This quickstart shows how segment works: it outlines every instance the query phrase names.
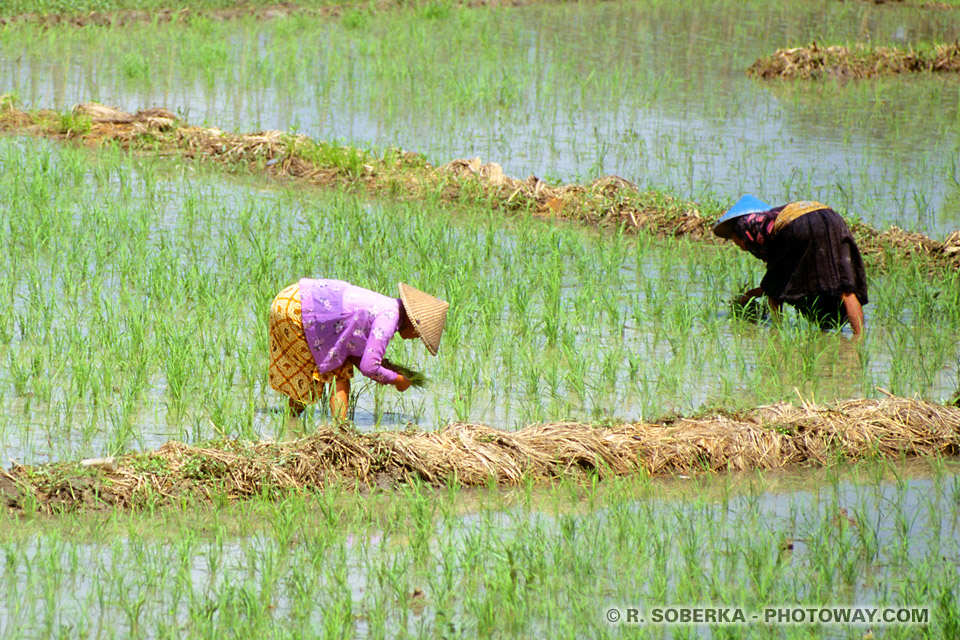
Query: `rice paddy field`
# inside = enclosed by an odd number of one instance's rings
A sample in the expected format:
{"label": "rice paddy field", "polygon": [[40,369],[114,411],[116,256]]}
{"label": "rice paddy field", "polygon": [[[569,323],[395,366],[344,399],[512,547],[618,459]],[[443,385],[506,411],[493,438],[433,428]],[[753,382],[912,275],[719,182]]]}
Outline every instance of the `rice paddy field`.
{"label": "rice paddy field", "polygon": [[[785,402],[814,405],[891,394],[948,404],[960,391],[960,274],[894,255],[870,259],[866,336],[821,332],[789,309],[780,323],[744,321],[730,312],[729,299],[763,277],[763,263],[730,245],[596,228],[500,211],[482,198],[451,204],[438,189],[417,197],[372,197],[349,188],[320,189],[222,170],[172,157],[5,134],[0,140],[0,347],[0,460],[33,466],[155,449],[167,442],[286,440],[308,434],[330,421],[322,402],[297,421],[267,383],[267,309],[277,291],[302,277],[339,278],[393,296],[401,280],[451,302],[438,358],[414,342],[392,341],[387,357],[426,371],[432,384],[402,394],[355,378],[352,423],[357,430],[435,430],[455,421],[513,430],[535,423],[566,421],[606,425]],[[670,477],[574,478],[514,487],[346,486],[232,502],[226,495],[128,511],[47,513],[29,506],[0,516],[0,638],[349,637],[960,638],[960,466],[950,456],[869,461],[828,467]],[[813,198],[879,230],[894,226],[942,240],[960,226],[960,78],[935,73],[857,81],[760,81],[745,74],[752,61],[778,48],[818,42],[923,47],[960,38],[960,10],[911,4],[820,1],[679,3],[653,0],[471,8],[442,2],[278,13],[78,27],[18,21],[0,27],[0,90],[24,109],[53,109],[68,123],[73,104],[94,101],[128,110],[164,106],[193,123],[239,132],[277,129],[374,151],[394,146],[418,152],[435,165],[479,155],[513,175],[584,184],[607,173],[717,212],[747,191],[774,203]],[[610,609],[705,606],[745,607],[921,607],[929,613],[925,624],[638,624],[609,620]],[[111,10],[122,5],[22,1],[7,12]]]}

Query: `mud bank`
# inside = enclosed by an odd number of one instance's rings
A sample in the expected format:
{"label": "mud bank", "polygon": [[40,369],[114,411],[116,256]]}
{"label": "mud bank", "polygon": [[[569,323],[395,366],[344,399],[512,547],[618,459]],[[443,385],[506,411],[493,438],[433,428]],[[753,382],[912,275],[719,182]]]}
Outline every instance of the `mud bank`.
{"label": "mud bank", "polygon": [[817,79],[828,78],[859,79],[915,73],[960,73],[960,42],[937,45],[930,49],[917,51],[865,45],[847,46],[825,46],[814,43],[807,46],[778,49],[774,54],[757,59],[747,70],[748,75],[764,79]]}
{"label": "mud bank", "polygon": [[[110,144],[135,153],[179,157],[199,162],[218,164],[231,171],[265,175],[318,187],[339,186],[360,189],[370,194],[409,199],[438,195],[450,204],[478,202],[505,213],[571,220],[589,225],[653,234],[660,237],[686,237],[710,243],[720,242],[709,230],[720,212],[701,212],[696,203],[680,200],[656,191],[643,191],[619,176],[605,176],[587,185],[553,185],[532,175],[522,180],[505,175],[499,163],[483,163],[479,158],[454,160],[442,166],[432,166],[420,155],[394,148],[378,153],[333,144],[279,131],[238,134],[188,125],[167,109],[153,108],[131,114],[93,103],[78,105],[69,115],[46,110],[27,112],[16,109],[11,100],[0,97],[0,132],[33,135],[96,146]],[[893,227],[880,231],[861,224],[852,224],[852,229],[862,253],[870,259],[874,268],[882,269],[891,258],[920,260],[925,267],[960,269],[960,231],[954,232],[943,242]]]}
{"label": "mud bank", "polygon": [[664,475],[751,469],[773,469],[801,465],[827,466],[843,460],[930,455],[953,455],[960,452],[960,409],[904,398],[889,397],[881,400],[852,400],[824,406],[778,404],[736,414],[712,414],[660,422],[601,426],[579,423],[538,424],[513,432],[475,424],[455,423],[435,432],[418,431],[359,433],[323,426],[313,435],[290,442],[245,442],[226,439],[194,446],[172,441],[155,450],[95,462],[13,467],[0,473],[0,505],[15,512],[66,512],[81,509],[141,508],[186,500],[220,502],[317,490],[334,483],[363,490],[417,481],[438,485],[457,483],[467,486],[488,484],[515,485],[527,481],[549,481],[565,476],[595,475],[602,478],[632,474]]}
{"label": "mud bank", "polygon": [[[43,27],[121,27],[139,24],[187,23],[195,18],[221,22],[251,17],[259,21],[275,20],[297,15],[337,19],[349,11],[388,12],[411,7],[410,3],[399,0],[378,0],[374,2],[344,2],[319,6],[302,6],[293,2],[281,2],[273,5],[255,6],[239,3],[232,7],[219,9],[169,8],[151,12],[139,10],[97,11],[69,13],[29,13],[4,16],[0,15],[0,25],[34,24]],[[512,7],[539,4],[557,3],[563,0],[465,0],[449,3],[451,8]]]}

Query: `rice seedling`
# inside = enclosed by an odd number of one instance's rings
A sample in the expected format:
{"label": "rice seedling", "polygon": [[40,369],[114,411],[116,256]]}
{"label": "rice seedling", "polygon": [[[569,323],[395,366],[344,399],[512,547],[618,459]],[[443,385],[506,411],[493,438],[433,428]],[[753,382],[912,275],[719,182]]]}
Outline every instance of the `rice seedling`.
{"label": "rice seedling", "polygon": [[[3,528],[5,606],[2,621],[5,635],[18,638],[42,637],[53,629],[79,637],[101,635],[106,628],[133,638],[180,632],[204,637],[229,629],[276,636],[291,621],[318,634],[344,625],[355,634],[400,633],[474,635],[494,630],[510,634],[590,632],[602,636],[617,632],[603,616],[610,606],[649,608],[684,602],[724,602],[754,608],[795,600],[811,607],[840,601],[858,604],[924,603],[931,607],[930,635],[949,625],[955,600],[941,562],[931,562],[931,555],[956,547],[955,540],[926,547],[930,528],[888,528],[890,517],[910,522],[947,496],[931,491],[939,471],[919,465],[906,469],[901,490],[872,466],[853,476],[820,478],[769,475],[758,481],[723,476],[709,482],[624,480],[588,488],[577,482],[518,495],[448,488],[438,492],[414,485],[406,492],[359,497],[335,490],[276,503],[267,499],[213,512],[189,509],[152,516],[117,514]],[[835,515],[844,504],[877,519],[873,534],[861,534],[850,524],[837,526]],[[771,627],[748,625],[735,629],[740,637],[766,637]],[[909,637],[918,627],[882,627],[891,637]],[[807,637],[815,628],[778,627],[788,637]],[[788,556],[776,551],[783,534],[795,541]],[[679,626],[670,632],[702,634],[707,628]],[[633,627],[639,635],[658,635],[661,628]],[[891,565],[905,547],[911,562]],[[862,538],[873,540],[873,552],[860,546]],[[894,513],[886,506],[892,498],[902,505]]]}

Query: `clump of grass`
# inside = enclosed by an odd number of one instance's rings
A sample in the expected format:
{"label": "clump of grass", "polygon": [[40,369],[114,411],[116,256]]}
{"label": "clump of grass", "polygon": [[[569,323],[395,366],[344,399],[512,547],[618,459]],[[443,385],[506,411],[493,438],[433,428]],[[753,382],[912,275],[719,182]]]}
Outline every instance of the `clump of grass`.
{"label": "clump of grass", "polygon": [[769,306],[766,300],[763,296],[755,297],[745,301],[742,300],[744,295],[751,287],[747,286],[742,286],[738,294],[734,295],[730,300],[729,305],[731,316],[736,319],[757,324],[763,322],[769,318]]}
{"label": "clump of grass", "polygon": [[92,123],[90,119],[82,114],[65,113],[60,115],[59,122],[59,129],[61,134],[68,136],[76,135],[81,136],[88,135],[92,129]]}

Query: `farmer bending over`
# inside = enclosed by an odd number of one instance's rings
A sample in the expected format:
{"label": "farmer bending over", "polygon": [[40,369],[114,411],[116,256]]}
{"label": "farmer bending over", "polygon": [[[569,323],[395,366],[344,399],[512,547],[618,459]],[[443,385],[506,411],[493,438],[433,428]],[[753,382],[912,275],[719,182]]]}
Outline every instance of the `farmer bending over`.
{"label": "farmer bending over", "polygon": [[837,213],[823,204],[806,201],[773,207],[750,195],[746,195],[725,213],[713,227],[713,232],[720,237],[730,239],[738,246],[767,263],[767,271],[759,286],[742,294],[737,303],[744,305],[754,298],[765,294],[774,313],[778,313],[783,302],[794,305],[802,314],[825,330],[838,328],[848,321],[855,336],[860,337],[864,327],[863,305],[868,303],[866,277],[860,253],[847,225]]}
{"label": "farmer bending over", "polygon": [[399,284],[400,299],[391,298],[339,280],[303,279],[278,293],[271,306],[269,322],[269,381],[271,387],[289,397],[289,406],[294,415],[300,415],[307,404],[319,401],[321,385],[336,382],[330,398],[331,414],[335,421],[347,419],[351,377],[356,365],[365,376],[381,384],[391,384],[402,392],[411,386],[411,372],[383,359],[387,345],[395,333],[404,339],[420,338],[432,355],[436,356],[449,304],[403,283]]}

